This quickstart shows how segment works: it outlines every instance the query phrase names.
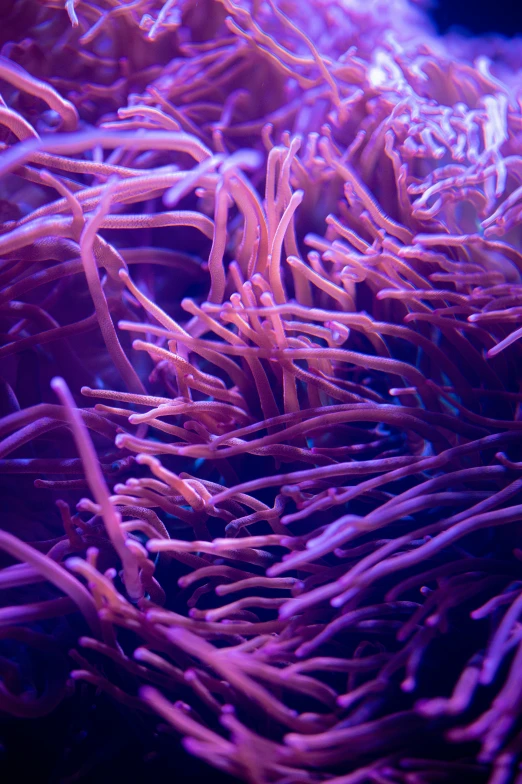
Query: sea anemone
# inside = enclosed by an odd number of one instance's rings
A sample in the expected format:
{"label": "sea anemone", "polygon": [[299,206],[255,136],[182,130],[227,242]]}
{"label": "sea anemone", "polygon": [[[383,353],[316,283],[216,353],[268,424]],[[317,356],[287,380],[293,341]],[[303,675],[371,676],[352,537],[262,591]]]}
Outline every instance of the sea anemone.
{"label": "sea anemone", "polygon": [[0,710],[19,728],[82,697],[123,706],[152,749],[158,720],[172,745],[180,736],[188,753],[248,784],[427,784],[437,782],[515,782],[522,748],[522,550],[517,549],[522,521],[521,316],[522,117],[520,48],[506,40],[435,36],[422,10],[402,0],[99,0],[19,0],[5,13],[0,61],[0,332],[0,467],[4,503],[0,536]]}

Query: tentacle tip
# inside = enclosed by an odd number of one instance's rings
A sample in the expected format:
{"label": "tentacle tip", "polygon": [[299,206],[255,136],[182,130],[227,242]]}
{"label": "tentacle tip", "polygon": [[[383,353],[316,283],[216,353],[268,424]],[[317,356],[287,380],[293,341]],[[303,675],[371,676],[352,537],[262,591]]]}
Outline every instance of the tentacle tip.
{"label": "tentacle tip", "polygon": [[67,384],[63,378],[59,376],[56,376],[51,379],[50,384],[51,388],[58,394],[62,393],[68,390]]}

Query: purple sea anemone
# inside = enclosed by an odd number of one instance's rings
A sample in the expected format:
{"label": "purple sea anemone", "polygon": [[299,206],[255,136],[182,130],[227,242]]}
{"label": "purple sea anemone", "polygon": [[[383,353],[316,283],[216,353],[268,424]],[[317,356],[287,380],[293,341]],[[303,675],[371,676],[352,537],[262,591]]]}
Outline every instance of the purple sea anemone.
{"label": "purple sea anemone", "polygon": [[[173,746],[181,736],[186,752],[248,784],[412,784],[522,781],[522,548],[522,372],[522,54],[517,43],[435,35],[421,10],[402,0],[48,0],[20,0],[7,7],[0,32],[0,333],[0,468],[3,500],[0,539],[0,710],[18,730],[76,700],[122,706],[153,746],[157,721]],[[62,781],[85,780],[84,761]]]}

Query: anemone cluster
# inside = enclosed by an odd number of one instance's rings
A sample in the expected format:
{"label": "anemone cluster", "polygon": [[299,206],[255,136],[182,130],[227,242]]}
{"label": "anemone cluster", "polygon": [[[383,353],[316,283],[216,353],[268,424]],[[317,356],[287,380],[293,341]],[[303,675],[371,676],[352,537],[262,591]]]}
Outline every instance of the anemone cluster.
{"label": "anemone cluster", "polygon": [[81,687],[104,693],[153,727],[161,721],[183,740],[184,749],[247,784],[429,784],[433,782],[521,782],[517,761],[522,750],[522,441],[522,246],[522,55],[514,42],[434,36],[421,9],[400,0],[16,0],[2,12],[0,67],[0,463],[2,506],[0,541],[0,710],[20,722],[51,713]]}

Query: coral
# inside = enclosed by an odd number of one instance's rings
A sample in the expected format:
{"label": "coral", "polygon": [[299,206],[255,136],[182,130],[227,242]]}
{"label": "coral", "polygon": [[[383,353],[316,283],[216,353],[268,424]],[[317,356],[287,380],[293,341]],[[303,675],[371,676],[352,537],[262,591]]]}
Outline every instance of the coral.
{"label": "coral", "polygon": [[426,784],[439,781],[514,782],[522,745],[522,551],[517,549],[521,518],[522,158],[521,57],[516,42],[435,36],[421,10],[401,0],[242,0],[21,1],[8,8],[2,32],[0,130],[0,269],[1,373],[0,466],[4,512],[0,534],[0,710],[21,719],[46,715],[88,683],[153,727],[161,718],[191,754],[249,784]]}

